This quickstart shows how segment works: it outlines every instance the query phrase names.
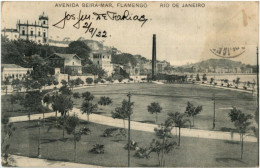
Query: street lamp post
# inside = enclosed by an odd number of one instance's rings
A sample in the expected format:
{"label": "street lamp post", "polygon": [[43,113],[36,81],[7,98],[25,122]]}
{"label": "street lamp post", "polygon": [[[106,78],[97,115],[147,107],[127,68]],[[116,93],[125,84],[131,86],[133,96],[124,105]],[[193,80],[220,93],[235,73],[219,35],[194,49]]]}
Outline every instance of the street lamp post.
{"label": "street lamp post", "polygon": [[213,119],[213,129],[215,129],[215,94],[213,94],[212,99],[214,102],[214,106]]}
{"label": "street lamp post", "polygon": [[38,127],[38,135],[39,133],[38,138],[38,158],[41,158],[40,150],[41,138],[41,127],[40,123],[41,125],[40,121],[41,119],[39,116]]}
{"label": "street lamp post", "polygon": [[129,98],[128,103],[128,167],[130,167],[130,118],[131,114],[130,113],[130,100],[131,96],[130,92],[127,94],[128,100]]}

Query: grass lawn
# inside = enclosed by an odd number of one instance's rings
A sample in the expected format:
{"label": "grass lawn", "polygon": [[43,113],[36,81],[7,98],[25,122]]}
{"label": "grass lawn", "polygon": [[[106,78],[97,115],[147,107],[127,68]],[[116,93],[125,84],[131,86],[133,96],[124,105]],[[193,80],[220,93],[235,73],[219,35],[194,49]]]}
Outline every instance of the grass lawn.
{"label": "grass lawn", "polygon": [[[249,93],[240,92],[229,90],[190,84],[169,84],[159,85],[148,83],[144,83],[140,84],[122,84],[92,87],[81,89],[76,89],[73,91],[81,93],[87,91],[91,92],[95,97],[94,101],[96,104],[101,96],[109,96],[113,101],[112,105],[103,107],[99,106],[98,113],[107,116],[111,116],[111,112],[117,107],[120,106],[123,99],[127,99],[126,94],[129,92],[133,93],[131,99],[134,103],[134,112],[132,116],[132,120],[143,122],[154,123],[155,121],[155,115],[150,114],[147,110],[147,106],[152,102],[159,102],[163,109],[162,113],[158,114],[158,123],[162,123],[167,117],[167,112],[184,112],[188,101],[189,101],[195,105],[203,105],[203,111],[195,117],[195,128],[204,129],[212,129],[213,111],[213,107],[212,94],[214,93],[216,97],[216,130],[227,130],[227,128],[234,128],[233,123],[231,123],[228,114],[233,105],[245,113],[249,113],[253,115],[257,107],[256,97]],[[74,99],[74,107],[80,108],[82,103],[82,99]]]}
{"label": "grass lawn", "polygon": [[[228,166],[229,167],[236,167],[257,166],[257,143],[244,143],[244,156],[243,161],[239,160],[240,154],[240,144],[227,141],[181,137],[181,146],[176,149],[166,156],[166,166],[205,167],[209,166],[220,167]],[[82,121],[79,127],[87,126],[93,132],[89,135],[84,135],[81,140],[77,144],[77,162],[82,163],[113,167],[111,166],[127,166],[127,150],[124,149],[125,144],[127,143],[126,138],[119,139],[114,137],[103,137],[101,136],[104,130],[111,127]],[[74,158],[73,137],[74,136],[65,134],[66,141],[61,141],[62,135],[62,130],[53,129],[47,134],[48,122],[46,120],[46,126],[41,128],[41,153],[42,157],[47,159],[73,162]],[[14,125],[17,129],[10,140],[10,153],[20,155],[32,157],[37,157],[38,129],[36,126],[37,122],[36,121],[32,121],[29,126],[29,122],[14,123]],[[149,146],[150,141],[156,136],[154,134],[141,131],[131,131],[132,139],[138,142],[139,146],[142,147]],[[131,151],[131,166],[147,166],[151,167],[157,165],[157,157],[153,152],[150,159],[140,159],[133,157],[135,151]],[[98,143],[105,145],[105,154],[93,154],[89,152],[93,145]]]}

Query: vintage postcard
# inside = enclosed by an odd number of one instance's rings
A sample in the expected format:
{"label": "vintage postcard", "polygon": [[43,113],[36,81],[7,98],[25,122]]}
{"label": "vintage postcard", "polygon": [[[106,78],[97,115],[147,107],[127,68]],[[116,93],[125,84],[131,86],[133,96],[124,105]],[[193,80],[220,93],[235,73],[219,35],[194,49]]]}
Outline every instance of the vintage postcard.
{"label": "vintage postcard", "polygon": [[168,1],[164,2],[134,1],[63,1],[36,2],[5,1],[1,3],[1,135],[1,166],[22,167],[258,167],[259,163],[259,105],[258,47],[259,43],[259,2],[248,2]]}

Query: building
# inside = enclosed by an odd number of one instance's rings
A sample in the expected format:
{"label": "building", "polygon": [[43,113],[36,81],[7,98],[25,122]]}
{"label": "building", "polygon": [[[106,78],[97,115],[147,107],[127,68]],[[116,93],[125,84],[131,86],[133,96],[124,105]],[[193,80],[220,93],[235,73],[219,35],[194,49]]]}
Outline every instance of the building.
{"label": "building", "polygon": [[79,57],[75,54],[67,54],[55,53],[53,54],[47,58],[47,60],[48,64],[54,68],[60,68],[60,72],[64,74],[74,75],[81,74],[82,74],[82,71],[81,58]]}
{"label": "building", "polygon": [[157,62],[157,67],[156,65],[157,69],[157,73],[163,73],[165,69],[165,67],[169,66],[170,64],[168,62],[164,61],[160,62]]}
{"label": "building", "polygon": [[30,68],[24,68],[15,64],[2,64],[1,67],[2,77],[2,81],[5,81],[7,77],[8,78],[11,80],[16,79],[17,79],[21,80],[29,74],[34,69]]}
{"label": "building", "polygon": [[111,62],[111,54],[109,52],[105,51],[96,51],[92,53],[92,60],[93,64],[100,68],[102,68],[105,72],[106,70],[107,75],[110,76],[113,72],[113,64]]}
{"label": "building", "polygon": [[22,23],[19,19],[17,22],[16,29],[5,29],[5,27],[2,31],[2,35],[7,37],[8,39],[13,40],[21,39],[33,41],[37,43],[46,44],[48,44],[48,28],[49,30],[48,23],[48,16],[45,15],[43,11],[43,14],[39,16],[39,19],[33,23],[29,23],[29,21],[25,22]]}
{"label": "building", "polygon": [[8,29],[4,28],[1,33],[2,35],[2,36],[6,37],[10,40],[18,40],[19,36],[19,31],[18,33],[17,29]]}

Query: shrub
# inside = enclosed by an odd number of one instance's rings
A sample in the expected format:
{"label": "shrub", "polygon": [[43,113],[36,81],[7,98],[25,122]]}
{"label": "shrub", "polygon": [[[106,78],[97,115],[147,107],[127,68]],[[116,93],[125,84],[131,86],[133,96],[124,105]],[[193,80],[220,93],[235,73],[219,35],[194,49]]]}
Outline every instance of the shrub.
{"label": "shrub", "polygon": [[[138,147],[138,143],[133,140],[131,140],[130,145],[130,150],[138,150],[141,148]],[[127,143],[124,148],[127,149],[128,149],[128,143]]]}
{"label": "shrub", "polygon": [[107,137],[122,136],[126,136],[126,130],[122,128],[109,128],[105,130],[102,135],[103,137]]}
{"label": "shrub", "polygon": [[99,144],[95,144],[91,150],[90,151],[91,153],[98,154],[104,154],[104,145]]}
{"label": "shrub", "polygon": [[136,152],[134,155],[134,157],[141,158],[139,159],[144,158],[145,158],[149,159],[150,157],[150,152],[151,154],[150,150],[149,150],[146,148],[144,148],[140,147]]}
{"label": "shrub", "polygon": [[81,135],[90,135],[91,131],[89,128],[85,127],[84,127],[80,129],[79,132]]}
{"label": "shrub", "polygon": [[76,98],[80,98],[80,93],[79,92],[75,92],[74,94],[73,92],[73,97]]}
{"label": "shrub", "polygon": [[100,81],[97,79],[95,79],[94,82],[96,84]]}
{"label": "shrub", "polygon": [[[91,78],[87,78],[86,81],[87,84],[92,84],[93,83],[93,79]],[[94,80],[94,82],[95,82],[95,81]]]}

